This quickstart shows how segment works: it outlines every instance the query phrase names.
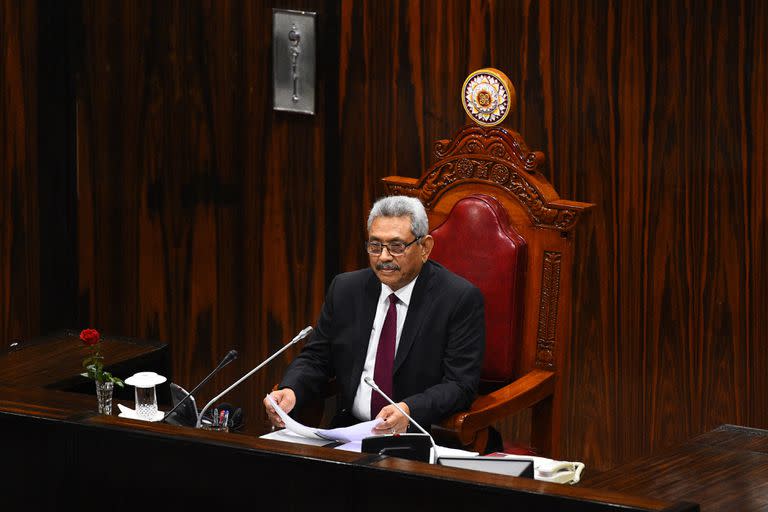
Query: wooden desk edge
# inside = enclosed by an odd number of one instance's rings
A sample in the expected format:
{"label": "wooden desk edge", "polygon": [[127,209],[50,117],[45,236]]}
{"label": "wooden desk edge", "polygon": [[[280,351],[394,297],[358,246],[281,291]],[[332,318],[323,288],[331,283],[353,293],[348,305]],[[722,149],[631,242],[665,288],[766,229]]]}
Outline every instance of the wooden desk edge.
{"label": "wooden desk edge", "polygon": [[608,505],[658,512],[699,511],[698,505],[682,502],[669,502],[610,491],[563,485],[455,468],[431,465],[424,463],[394,458],[387,458],[371,463],[369,455],[271,440],[267,440],[247,434],[211,432],[161,423],[150,423],[111,416],[97,415],[94,408],[84,411],[93,401],[93,397],[52,390],[21,389],[8,386],[0,386],[0,415],[10,414],[27,416],[45,421],[52,420],[78,424],[87,427],[122,431],[142,435],[186,440],[240,450],[253,451],[325,462],[353,465],[363,465],[374,470],[403,473],[430,479],[443,480],[517,493],[555,496],[578,503],[586,501]]}

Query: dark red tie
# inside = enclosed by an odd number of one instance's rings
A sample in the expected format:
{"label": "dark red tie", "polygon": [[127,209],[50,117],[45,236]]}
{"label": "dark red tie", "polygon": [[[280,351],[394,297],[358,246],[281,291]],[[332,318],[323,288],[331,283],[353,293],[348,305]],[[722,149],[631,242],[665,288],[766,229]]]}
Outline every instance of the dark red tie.
{"label": "dark red tie", "polygon": [[[389,307],[382,328],[377,349],[374,373],[374,380],[382,391],[391,397],[393,389],[393,364],[395,352],[397,325],[397,317],[396,306],[398,299],[394,293],[389,296]],[[389,404],[379,393],[372,389],[371,406],[371,419],[375,418],[383,407]]]}

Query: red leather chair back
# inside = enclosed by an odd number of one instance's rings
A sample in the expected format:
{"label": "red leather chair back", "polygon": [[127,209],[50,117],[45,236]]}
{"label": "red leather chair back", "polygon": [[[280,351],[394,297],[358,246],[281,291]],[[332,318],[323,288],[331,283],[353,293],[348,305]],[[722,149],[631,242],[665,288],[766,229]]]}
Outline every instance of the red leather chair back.
{"label": "red leather chair back", "polygon": [[516,377],[515,372],[521,336],[526,261],[527,255],[526,242],[510,225],[506,211],[497,200],[490,196],[477,194],[466,197],[455,204],[444,223],[431,232],[435,242],[431,258],[474,284],[482,291],[485,301],[486,329],[486,348],[481,379],[486,387],[507,383]]}

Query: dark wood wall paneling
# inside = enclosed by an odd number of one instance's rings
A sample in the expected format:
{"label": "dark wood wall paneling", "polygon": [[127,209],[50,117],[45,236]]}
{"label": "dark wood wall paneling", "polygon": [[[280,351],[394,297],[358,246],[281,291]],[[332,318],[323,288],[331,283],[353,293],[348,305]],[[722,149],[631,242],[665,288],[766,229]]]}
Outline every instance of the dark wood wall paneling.
{"label": "dark wood wall paneling", "polygon": [[37,7],[35,3],[3,1],[0,5],[0,103],[0,335],[5,340],[39,333],[40,302],[38,174],[37,73]]}
{"label": "dark wood wall paneling", "polygon": [[[531,148],[546,152],[549,162],[548,176],[563,197],[597,203],[590,221],[577,230],[572,365],[567,381],[569,407],[564,416],[564,454],[603,469],[727,422],[767,427],[768,410],[758,391],[766,386],[765,326],[766,163],[766,9],[764,2],[613,2],[600,0],[580,2],[368,2],[360,0],[341,3],[340,94],[341,187],[345,196],[363,198],[352,215],[339,214],[354,243],[341,247],[341,268],[350,269],[365,263],[357,248],[365,235],[358,225],[376,194],[378,177],[393,173],[416,177],[428,162],[433,140],[450,136],[463,121],[458,92],[465,76],[473,69],[490,65],[506,71],[517,89],[519,107],[505,123],[523,134]],[[499,425],[506,434],[523,433],[515,420]],[[339,212],[350,213],[348,204],[340,204]]]}
{"label": "dark wood wall paneling", "polygon": [[[82,67],[78,72],[79,227],[81,320],[107,331],[163,340],[172,344],[174,380],[191,388],[232,348],[242,355],[207,386],[199,399],[208,399],[278,348],[299,329],[313,323],[324,294],[325,243],[322,219],[325,215],[325,103],[319,94],[316,116],[276,113],[271,110],[271,7],[262,2],[82,2]],[[226,399],[245,407],[254,422],[262,414],[260,401],[286,365],[276,364]],[[322,10],[321,2],[304,2],[294,7]],[[322,72],[318,89],[325,92]],[[319,34],[327,33],[321,20]]]}
{"label": "dark wood wall paneling", "polygon": [[[76,105],[77,193],[78,322],[118,334],[158,338],[172,344],[175,381],[192,386],[232,346],[244,356],[208,389],[210,393],[234,379],[316,317],[328,276],[363,265],[364,218],[373,199],[383,192],[377,180],[390,173],[416,177],[429,164],[433,140],[451,136],[464,121],[458,91],[469,71],[488,65],[504,70],[517,88],[518,107],[505,122],[549,158],[548,176],[563,197],[597,203],[597,208],[576,233],[572,358],[562,440],[566,457],[604,469],[726,422],[768,428],[768,407],[760,392],[768,386],[765,253],[768,146],[768,6],[759,0],[721,1],[423,1],[308,1],[268,5],[262,2],[83,2],[73,7],[70,21]],[[36,106],[3,97],[2,212],[6,213],[20,183],[25,201],[10,230],[3,215],[1,326],[4,335],[36,331],[35,250],[7,245],[25,224],[35,223],[34,138],[16,129]],[[271,112],[271,6],[320,11],[319,111],[312,117]],[[16,60],[6,49],[34,45],[34,14],[10,1],[3,3],[3,77],[19,97],[27,95],[24,79],[35,81],[34,60]],[[286,357],[231,398],[257,418],[261,396],[285,368]],[[518,420],[499,425],[506,434],[527,434]],[[36,237],[34,225],[23,236]]]}
{"label": "dark wood wall paneling", "polygon": [[78,254],[77,247],[77,189],[75,123],[76,108],[73,70],[77,67],[75,50],[80,42],[75,36],[80,18],[77,2],[63,3],[56,0],[38,0],[37,55],[37,79],[38,133],[38,182],[40,271],[40,332],[76,327],[77,309]]}
{"label": "dark wood wall paneling", "polygon": [[[643,5],[617,3],[606,9],[587,9],[581,26],[593,27],[575,56],[561,52],[559,69],[574,69],[569,79],[576,94],[552,102],[572,108],[570,127],[557,122],[552,137],[562,145],[554,153],[560,187],[598,204],[592,229],[580,238],[574,318],[574,364],[582,373],[573,376],[568,449],[604,466],[641,455],[726,422],[768,427],[768,410],[758,394],[766,385],[765,327],[760,325],[767,282],[758,269],[765,267],[765,211],[751,205],[765,203],[765,163],[750,149],[766,140],[765,67],[760,58],[766,47],[765,5],[761,2],[648,2]],[[591,55],[606,55],[603,64],[595,65]],[[557,43],[552,46],[564,50],[569,44]],[[568,37],[565,29],[551,32]]]}

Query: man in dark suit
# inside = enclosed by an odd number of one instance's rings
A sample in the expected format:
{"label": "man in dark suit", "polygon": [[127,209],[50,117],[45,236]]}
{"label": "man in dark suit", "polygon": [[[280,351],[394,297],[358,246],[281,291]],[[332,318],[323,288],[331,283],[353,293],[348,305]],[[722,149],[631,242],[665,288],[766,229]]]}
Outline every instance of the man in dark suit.
{"label": "man in dark suit", "polygon": [[[341,392],[335,426],[378,418],[382,420],[373,433],[405,432],[410,421],[393,406],[386,403],[362,380],[369,376],[408,413],[425,428],[470,405],[477,392],[484,348],[484,311],[482,293],[469,282],[428,259],[434,243],[428,232],[428,220],[423,206],[418,199],[401,196],[390,196],[376,201],[369,216],[367,250],[370,260],[370,268],[339,275],[331,282],[314,335],[289,368],[277,391],[270,394],[284,411],[289,412],[316,398],[331,377],[335,377]],[[268,416],[275,426],[284,426],[279,417],[265,399]]]}

